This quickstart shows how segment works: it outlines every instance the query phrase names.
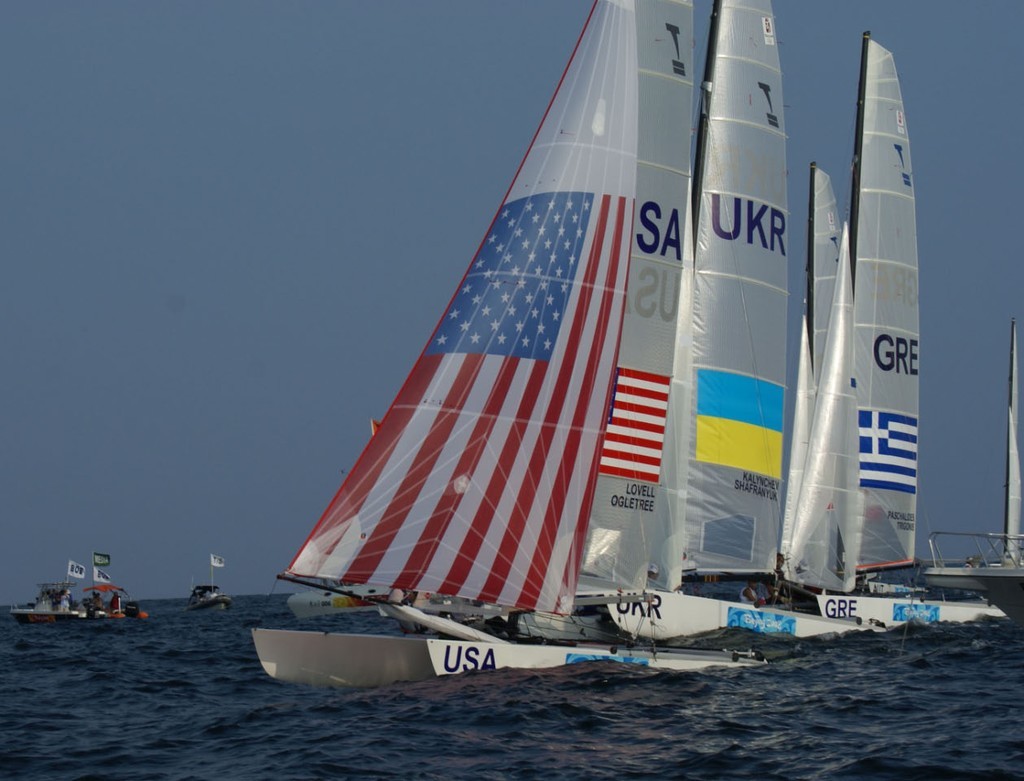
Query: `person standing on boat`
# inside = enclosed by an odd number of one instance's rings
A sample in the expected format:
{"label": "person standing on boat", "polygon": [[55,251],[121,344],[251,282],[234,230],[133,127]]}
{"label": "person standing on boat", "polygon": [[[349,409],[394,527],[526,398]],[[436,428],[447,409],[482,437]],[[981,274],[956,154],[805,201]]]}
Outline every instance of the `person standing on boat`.
{"label": "person standing on boat", "polygon": [[59,607],[60,611],[65,612],[70,612],[70,592],[65,588],[60,595],[60,600]]}
{"label": "person standing on boat", "polygon": [[773,581],[769,587],[769,603],[774,605],[784,601],[783,597],[783,593],[785,586],[785,557],[781,552],[777,552]]}
{"label": "person standing on boat", "polygon": [[110,597],[109,606],[109,612],[113,614],[121,612],[121,600],[118,592],[114,591]]}

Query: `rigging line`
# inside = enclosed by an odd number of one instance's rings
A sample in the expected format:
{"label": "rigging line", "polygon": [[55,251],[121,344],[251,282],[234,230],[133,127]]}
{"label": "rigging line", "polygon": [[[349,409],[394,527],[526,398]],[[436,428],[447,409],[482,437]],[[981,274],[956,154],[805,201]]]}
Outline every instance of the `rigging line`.
{"label": "rigging line", "polygon": [[266,615],[270,605],[271,598],[276,591],[279,581],[275,577],[271,590],[265,595],[262,606],[255,624],[258,627],[262,626]]}
{"label": "rigging line", "polygon": [[905,647],[911,621],[909,620],[904,622],[903,633],[900,642],[899,651],[900,655],[905,655],[906,653]]}
{"label": "rigging line", "polygon": [[649,622],[652,628],[649,639],[649,651],[657,657],[657,644],[654,630],[656,623],[653,617],[652,603],[655,595],[647,589],[646,584],[641,594],[644,598],[642,603],[645,607],[641,614],[641,619],[635,630],[632,633],[632,645],[636,647],[644,647],[643,639],[640,635],[640,631],[643,627],[645,623]]}

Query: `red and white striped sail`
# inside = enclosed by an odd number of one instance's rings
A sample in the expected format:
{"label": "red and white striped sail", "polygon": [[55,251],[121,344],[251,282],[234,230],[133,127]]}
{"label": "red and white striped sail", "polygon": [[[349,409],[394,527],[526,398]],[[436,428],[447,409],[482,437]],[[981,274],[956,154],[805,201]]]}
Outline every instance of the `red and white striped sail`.
{"label": "red and white striped sail", "polygon": [[334,579],[450,594],[528,609],[567,612],[575,589],[595,486],[622,321],[636,173],[637,87],[634,11],[630,2],[598,2],[540,127],[503,203],[440,322],[383,421],[287,571],[292,576]]}

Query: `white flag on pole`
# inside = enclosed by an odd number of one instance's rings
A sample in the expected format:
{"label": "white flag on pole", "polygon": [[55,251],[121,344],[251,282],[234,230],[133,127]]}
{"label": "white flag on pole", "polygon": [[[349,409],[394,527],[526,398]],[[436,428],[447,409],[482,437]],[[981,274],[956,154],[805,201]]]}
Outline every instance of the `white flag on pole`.
{"label": "white flag on pole", "polygon": [[69,560],[68,565],[68,576],[72,578],[84,578],[86,574],[86,570],[84,566],[72,560]]}
{"label": "white flag on pole", "polygon": [[225,562],[224,558],[215,554],[210,554],[210,563],[212,567],[216,567],[220,568],[225,566]]}
{"label": "white flag on pole", "polygon": [[94,566],[93,569],[93,580],[98,583],[110,583],[111,579],[109,575],[99,568]]}

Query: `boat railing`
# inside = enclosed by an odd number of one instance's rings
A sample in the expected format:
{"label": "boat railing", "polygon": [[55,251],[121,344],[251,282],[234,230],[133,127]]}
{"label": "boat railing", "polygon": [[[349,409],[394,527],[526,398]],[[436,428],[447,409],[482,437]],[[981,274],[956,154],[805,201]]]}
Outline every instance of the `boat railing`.
{"label": "boat railing", "polygon": [[[933,532],[929,538],[929,546],[931,551],[933,566],[943,568],[949,566],[980,567],[1024,567],[1024,535],[1010,535],[998,533],[944,532]],[[954,557],[944,556],[940,549],[940,544],[945,546],[948,551],[954,547],[960,552]],[[965,556],[962,551],[966,549],[970,551]]]}

